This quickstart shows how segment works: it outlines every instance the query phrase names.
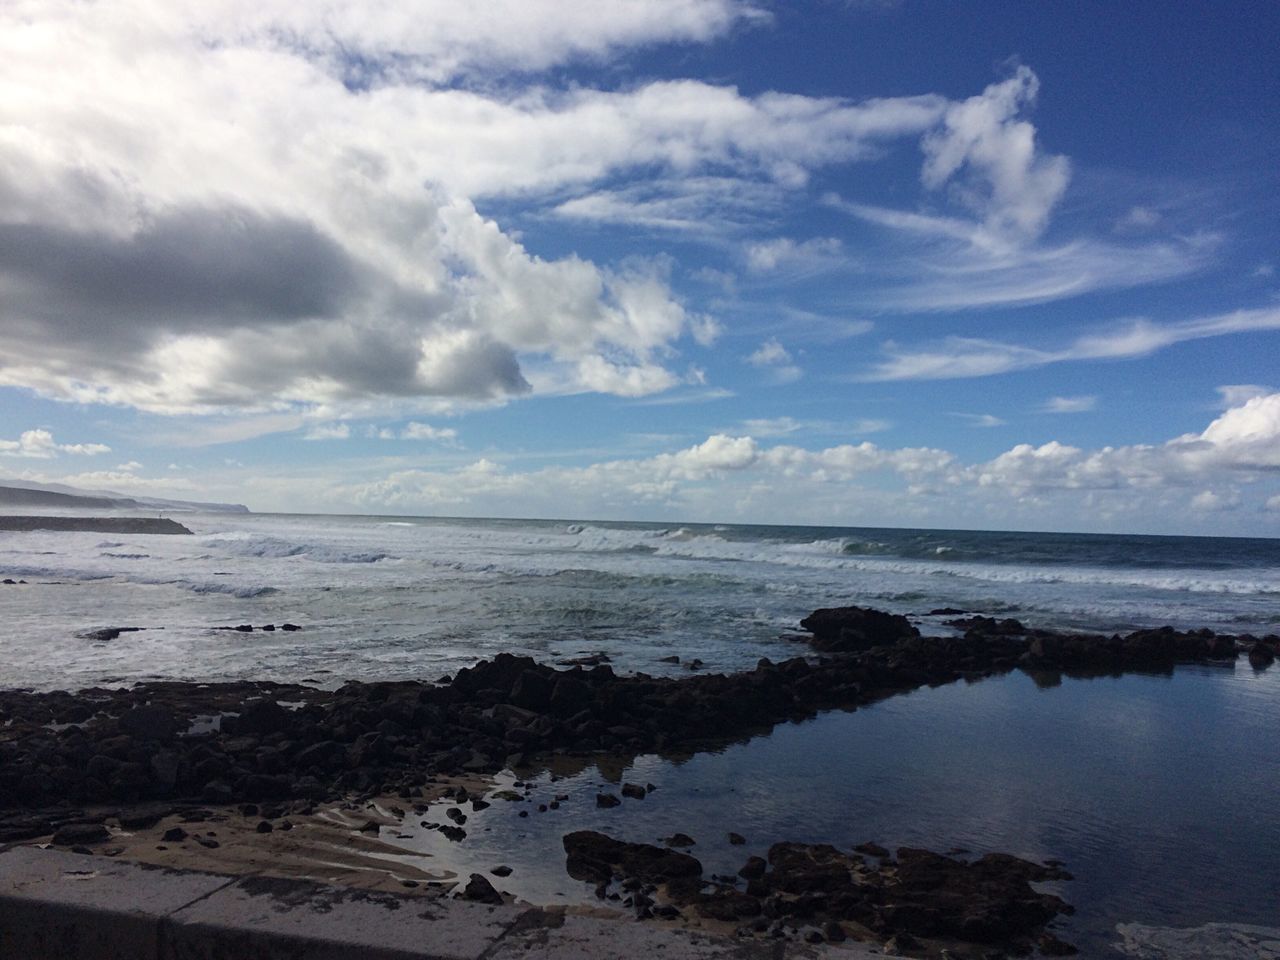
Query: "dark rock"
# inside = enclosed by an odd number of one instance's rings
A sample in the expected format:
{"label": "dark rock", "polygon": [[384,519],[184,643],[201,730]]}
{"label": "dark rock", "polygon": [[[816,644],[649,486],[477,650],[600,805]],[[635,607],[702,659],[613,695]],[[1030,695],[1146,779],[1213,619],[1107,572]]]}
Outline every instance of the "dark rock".
{"label": "dark rock", "polygon": [[745,845],[746,841],[745,837],[735,832],[729,832],[727,836],[728,842],[732,845]]}
{"label": "dark rock", "polygon": [[1021,636],[1027,632],[1025,627],[1020,621],[1011,618],[1000,620],[980,615],[976,615],[971,617],[946,621],[947,625],[963,630],[971,634],[981,636]]}
{"label": "dark rock", "polygon": [[736,921],[758,916],[762,909],[760,901],[755,897],[732,888],[722,888],[712,893],[698,895],[694,901],[694,909],[704,918],[726,921]]}
{"label": "dark rock", "polygon": [[1060,956],[1074,956],[1080,951],[1072,945],[1061,940],[1049,933],[1043,933],[1036,943],[1041,955],[1053,957]]}
{"label": "dark rock", "polygon": [[890,614],[869,608],[850,606],[846,607],[819,609],[800,621],[800,626],[813,634],[812,645],[819,650],[838,652],[860,651],[873,647],[893,644],[905,639],[919,637],[919,632],[904,616]]}
{"label": "dark rock", "polygon": [[118,815],[118,821],[122,829],[129,830],[147,829],[155,825],[172,811],[171,807],[154,805],[123,810]]}
{"label": "dark rock", "polygon": [[671,836],[663,839],[663,842],[672,847],[686,848],[691,846],[696,845],[696,841],[691,837],[681,832],[677,832]]}
{"label": "dark rock", "polygon": [[280,629],[287,632],[293,632],[302,630],[303,628],[295,624],[286,622],[281,625]]}
{"label": "dark rock", "polygon": [[122,633],[139,632],[147,629],[142,627],[111,627],[80,633],[77,637],[97,642],[108,642],[118,638]]}
{"label": "dark rock", "polygon": [[599,808],[612,808],[620,805],[621,801],[616,795],[608,794],[596,794],[596,806]]}
{"label": "dark rock", "polygon": [[564,836],[563,843],[567,858],[567,870],[573,878],[590,882],[607,883],[616,871],[625,877],[649,883],[664,883],[679,879],[698,878],[702,873],[702,863],[689,855],[651,845],[619,841],[594,831],[577,831]]}
{"label": "dark rock", "polygon": [[264,834],[273,832],[274,828],[272,823],[268,820],[260,820],[255,827],[257,833]]}
{"label": "dark rock", "polygon": [[172,710],[162,706],[149,704],[135,707],[124,712],[119,719],[120,729],[139,740],[150,740],[165,741],[172,740],[185,725],[181,724]]}
{"label": "dark rock", "polygon": [[104,842],[110,839],[110,834],[106,827],[99,823],[72,823],[61,826],[54,834],[51,841],[54,845],[61,846],[86,845]]}
{"label": "dark rock", "polygon": [[878,844],[871,842],[866,842],[854,846],[853,850],[858,853],[879,858],[887,858],[891,855],[889,850]]}
{"label": "dark rock", "polygon": [[480,874],[473,873],[462,894],[463,898],[470,901],[499,905],[503,903],[502,897],[487,878]]}
{"label": "dark rock", "polygon": [[644,799],[647,794],[646,789],[641,785],[630,783],[624,783],[621,789],[622,796],[634,799]]}
{"label": "dark rock", "polygon": [[164,842],[171,843],[176,843],[185,840],[188,836],[188,832],[179,826],[174,826],[165,831],[161,838]]}
{"label": "dark rock", "polygon": [[762,858],[758,856],[752,856],[742,868],[738,872],[739,876],[749,880],[758,879],[764,876],[768,866],[767,862]]}
{"label": "dark rock", "polygon": [[224,728],[231,727],[230,731],[240,736],[249,735],[265,735],[286,731],[292,724],[291,713],[272,698],[249,702],[237,717],[224,719],[223,724]]}
{"label": "dark rock", "polygon": [[512,868],[506,865],[500,865],[491,869],[491,873],[502,878],[510,876],[513,871]]}

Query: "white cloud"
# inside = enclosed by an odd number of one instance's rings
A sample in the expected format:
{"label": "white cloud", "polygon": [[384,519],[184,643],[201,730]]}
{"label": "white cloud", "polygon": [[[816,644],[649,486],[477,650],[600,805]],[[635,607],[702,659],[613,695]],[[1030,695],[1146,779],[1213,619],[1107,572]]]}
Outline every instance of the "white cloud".
{"label": "white cloud", "polygon": [[1261,308],[1211,316],[1171,324],[1159,324],[1143,319],[1122,321],[1109,331],[1082,336],[1066,347],[1057,350],[1036,348],[994,341],[951,337],[935,347],[909,349],[893,343],[885,344],[889,359],[880,363],[864,378],[870,380],[915,380],[977,377],[1039,367],[1057,363],[1087,360],[1114,360],[1140,357],[1181,342],[1253,331],[1280,329],[1280,308]]}
{"label": "white cloud", "polygon": [[971,427],[980,428],[991,428],[1005,425],[1006,421],[992,414],[981,414],[958,412],[953,412],[948,415],[965,420]]}
{"label": "white cloud", "polygon": [[743,431],[753,436],[760,437],[773,437],[782,436],[808,429],[811,424],[786,416],[773,418],[749,419],[742,422]]}
{"label": "white cloud", "polygon": [[91,456],[110,452],[111,447],[100,443],[74,444],[60,444],[55,441],[51,433],[44,429],[31,429],[23,432],[17,440],[0,440],[0,455],[36,459],[51,459],[61,454],[84,455]]}
{"label": "white cloud", "polygon": [[425,423],[415,422],[409,422],[400,432],[401,439],[440,441],[452,442],[457,439],[457,431],[452,428],[438,428]]}
{"label": "white cloud", "polygon": [[[925,184],[948,191],[987,231],[1034,235],[1059,196],[1066,162],[1036,150],[1032,127],[1018,116],[1035,99],[1037,80],[1026,68],[963,103],[932,94],[854,101],[771,92],[748,96],[731,87],[677,78],[615,89],[537,85],[534,72],[654,43],[705,42],[769,16],[757,5],[731,0],[656,0],[652,4],[515,2],[469,7],[432,0],[400,4],[292,4],[277,0],[124,0],[110,5],[51,0],[2,8],[0,21],[0,325],[7,341],[0,382],[79,402],[128,405],[165,414],[238,412],[351,415],[368,400],[499,402],[542,386],[642,396],[682,382],[667,366],[687,337],[705,346],[715,337],[716,320],[686,311],[660,263],[606,266],[573,256],[542,258],[476,209],[477,200],[501,199],[565,216],[689,229],[721,218],[748,228],[775,214],[821,168],[876,158],[889,141],[923,138]],[[750,256],[762,269],[810,263],[836,252],[835,240],[822,238],[760,245]]]}
{"label": "white cloud", "polygon": [[1193,510],[1201,512],[1220,512],[1238,509],[1241,503],[1239,496],[1233,492],[1222,493],[1212,490],[1205,490],[1191,498],[1190,506]]}
{"label": "white cloud", "polygon": [[1233,466],[1264,469],[1280,468],[1280,392],[1263,396],[1255,396],[1239,406],[1229,409],[1216,419],[1204,430],[1199,439],[1212,445],[1215,451]]}
{"label": "white cloud", "polygon": [[302,439],[310,441],[343,440],[349,439],[351,435],[351,430],[349,425],[345,423],[336,423],[332,424],[319,424],[309,429],[304,435]]}
{"label": "white cloud", "polygon": [[1052,210],[1064,193],[1071,174],[1067,158],[1037,152],[1034,127],[1018,115],[1035,101],[1040,81],[1030,69],[1020,65],[1008,80],[989,86],[982,94],[948,106],[941,127],[924,137],[925,160],[921,181],[933,190],[950,184],[960,201],[980,217],[985,228],[999,235],[1034,238],[1043,231]]}
{"label": "white cloud", "polygon": [[[792,440],[772,441],[745,432],[727,431],[658,454],[522,468],[520,458],[465,461],[449,455],[435,469],[390,469],[381,462],[348,462],[271,478],[240,471],[221,479],[221,499],[268,498],[267,506],[278,509],[304,498],[317,509],[455,513],[459,515],[606,516],[658,519],[762,522],[1044,529],[1046,524],[1065,529],[1234,532],[1262,536],[1280,516],[1280,469],[1274,452],[1280,447],[1280,393],[1246,403],[1201,429],[1162,443],[1086,448],[1057,441],[1015,444],[991,458],[965,461],[951,451],[929,447],[891,448],[863,441],[810,449]],[[755,425],[789,438],[801,435],[800,421],[778,416]],[[663,442],[661,437],[645,437],[644,446]],[[607,456],[587,450],[573,456]],[[335,468],[348,472],[342,480],[334,477]],[[545,451],[529,460],[545,463]]]}
{"label": "white cloud", "polygon": [[1135,205],[1116,221],[1115,228],[1119,233],[1140,232],[1151,229],[1159,224],[1162,218],[1160,213],[1150,207],[1139,205]]}
{"label": "white cloud", "polygon": [[[473,71],[532,70],[638,43],[707,40],[763,13],[732,0],[662,0],[653,4],[506,4],[477,11],[425,0],[396,8],[228,1],[197,5],[130,0],[111,7],[54,2],[0,12],[0,221],[6,347],[0,382],[74,400],[132,405],[160,412],[281,409],[349,403],[369,396],[503,398],[529,390],[520,368],[524,357],[547,358],[584,389],[661,390],[674,381],[658,373],[663,352],[688,332],[706,344],[717,329],[712,318],[686,316],[660,272],[635,265],[620,273],[576,258],[543,261],[475,212],[472,198],[587,185],[619,170],[660,164],[684,174],[719,165],[741,178],[792,183],[798,171],[787,136],[804,134],[800,163],[821,164],[858,156],[866,140],[921,128],[937,110],[936,98],[856,105],[771,94],[752,99],[726,88],[676,80],[619,92],[431,85]],[[601,359],[620,374],[601,377]]]}
{"label": "white cloud", "polygon": [[1068,397],[1056,396],[1049,398],[1042,407],[1043,412],[1065,414],[1087,412],[1094,410],[1097,404],[1097,397],[1090,395]]}
{"label": "white cloud", "polygon": [[1254,384],[1233,384],[1231,385],[1223,385],[1216,388],[1220,396],[1220,404],[1224,409],[1242,405],[1249,400],[1276,392],[1273,388]]}
{"label": "white cloud", "polygon": [[846,201],[829,194],[824,203],[860,219],[887,228],[914,242],[899,260],[906,266],[887,275],[887,285],[873,287],[869,299],[879,307],[901,311],[963,310],[994,306],[1019,306],[1053,301],[1108,289],[1140,286],[1188,274],[1207,265],[1217,248],[1220,238],[1204,233],[1143,244],[1125,244],[1085,237],[1058,244],[1030,242],[993,231],[982,223],[965,219],[903,211]]}
{"label": "white cloud", "polygon": [[841,256],[842,242],[836,237],[819,237],[799,242],[786,237],[747,244],[745,254],[748,268],[753,272],[766,273],[786,269],[795,272],[805,273],[824,268]]}
{"label": "white cloud", "polygon": [[803,376],[803,370],[795,364],[792,354],[775,338],[770,338],[764,342],[752,353],[745,358],[746,363],[762,370],[767,382],[774,385],[778,385],[793,382]]}
{"label": "white cloud", "polygon": [[785,436],[802,432],[828,434],[863,435],[885,431],[892,427],[892,423],[886,420],[873,418],[865,418],[846,423],[829,420],[798,420],[789,416],[782,416],[773,418],[748,419],[741,422],[740,427],[741,432],[757,437],[772,437]]}
{"label": "white cloud", "polygon": [[759,367],[790,364],[793,359],[791,355],[776,338],[770,338],[746,358],[749,364]]}

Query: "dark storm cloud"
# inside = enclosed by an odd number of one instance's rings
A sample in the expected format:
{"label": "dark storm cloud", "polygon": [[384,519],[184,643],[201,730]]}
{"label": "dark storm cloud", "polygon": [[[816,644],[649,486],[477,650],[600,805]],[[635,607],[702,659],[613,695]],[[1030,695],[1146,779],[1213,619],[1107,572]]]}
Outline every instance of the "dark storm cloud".
{"label": "dark storm cloud", "polygon": [[1,313],[6,321],[36,321],[46,331],[74,339],[147,341],[158,325],[172,332],[196,332],[247,323],[279,322],[340,316],[377,281],[370,270],[353,261],[339,245],[304,220],[267,216],[240,208],[185,208],[161,214],[129,236],[84,232],[44,224],[0,223],[0,287],[5,293]]}

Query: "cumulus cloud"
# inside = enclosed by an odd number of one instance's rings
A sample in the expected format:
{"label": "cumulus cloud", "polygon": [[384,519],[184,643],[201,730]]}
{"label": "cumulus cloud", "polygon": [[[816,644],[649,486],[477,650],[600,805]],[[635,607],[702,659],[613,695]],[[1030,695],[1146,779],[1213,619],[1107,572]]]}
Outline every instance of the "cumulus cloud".
{"label": "cumulus cloud", "polygon": [[51,459],[61,454],[82,455],[96,455],[110,452],[111,447],[100,443],[74,444],[58,444],[47,429],[31,429],[23,432],[17,440],[0,440],[0,455],[36,459]]}
{"label": "cumulus cloud", "polygon": [[961,202],[979,216],[986,228],[998,234],[1035,238],[1045,229],[1051,211],[1064,194],[1071,173],[1067,158],[1037,151],[1035,127],[1019,116],[1038,96],[1039,80],[1027,66],[1019,66],[1007,80],[988,87],[982,94],[948,106],[940,127],[924,138],[925,161],[921,181],[932,190],[950,184]]}
{"label": "cumulus cloud", "polygon": [[[1262,396],[1255,396],[1239,406],[1228,410],[1210,424],[1200,435],[1198,439],[1211,445],[1212,449],[1234,466],[1249,468],[1268,469],[1280,469],[1280,392]],[[1191,440],[1189,445],[1194,447],[1195,441]]]}
{"label": "cumulus cloud", "polygon": [[[892,141],[910,138],[922,143],[925,185],[947,192],[989,232],[1034,236],[1057,201],[1068,176],[1064,159],[1040,152],[1023,113],[1036,97],[1037,80],[1026,68],[964,102],[933,94],[853,100],[769,92],[749,96],[732,87],[674,78],[618,89],[538,84],[537,72],[657,43],[702,43],[770,17],[759,5],[739,0],[572,3],[501,2],[480,8],[423,0],[388,7],[365,2],[292,5],[276,0],[125,0],[109,5],[50,0],[0,9],[0,328],[6,336],[0,383],[80,402],[119,404],[167,414],[352,408],[373,398],[494,403],[539,389],[604,391],[631,397],[666,390],[683,381],[670,367],[682,343],[710,344],[718,323],[685,309],[661,263],[598,264],[575,256],[541,257],[476,205],[497,199],[564,217],[688,229],[720,219],[748,228],[777,213],[815,170],[876,157]],[[811,264],[837,253],[835,240],[763,241],[747,257],[760,271]]]}
{"label": "cumulus cloud", "polygon": [[[1280,393],[1250,400],[1213,421],[1203,430],[1162,443],[1086,449],[1056,441],[1017,444],[987,460],[965,464],[951,451],[926,447],[886,448],[866,441],[811,450],[791,443],[765,444],[748,434],[715,434],[694,446],[650,457],[518,471],[484,459],[457,470],[395,472],[384,479],[342,487],[340,497],[367,508],[431,509],[444,503],[487,514],[517,502],[549,516],[563,516],[566,504],[629,514],[656,509],[689,517],[742,516],[830,522],[832,517],[878,519],[861,511],[869,504],[931,523],[954,524],[961,517],[993,523],[1003,516],[1009,522],[1025,504],[1035,508],[1027,517],[1043,517],[1047,505],[1060,504],[1063,518],[1127,517],[1154,522],[1171,511],[1213,514],[1241,510],[1251,502],[1260,510],[1280,511]],[[778,418],[753,424],[778,437],[798,432],[799,421]]]}
{"label": "cumulus cloud", "polygon": [[656,4],[501,4],[479,12],[429,0],[398,6],[218,2],[203,4],[132,0],[110,7],[64,2],[10,5],[0,15],[0,318],[6,341],[0,382],[78,401],[123,404],[166,413],[344,403],[372,396],[494,399],[528,392],[521,357],[545,357],[569,378],[585,370],[581,388],[638,392],[669,387],[659,357],[691,329],[705,342],[714,323],[686,315],[659,271],[609,271],[578,258],[543,261],[475,211],[474,198],[587,184],[619,169],[657,163],[687,171],[737,158],[770,179],[793,179],[781,128],[835,125],[808,159],[824,163],[857,151],[861,137],[920,122],[911,101],[887,111],[781,97],[743,98],[734,90],[695,83],[656,84],[624,92],[514,88],[501,95],[444,84],[479,73],[530,71],[639,44],[705,40],[766,15],[750,4],[728,0],[660,0]]}

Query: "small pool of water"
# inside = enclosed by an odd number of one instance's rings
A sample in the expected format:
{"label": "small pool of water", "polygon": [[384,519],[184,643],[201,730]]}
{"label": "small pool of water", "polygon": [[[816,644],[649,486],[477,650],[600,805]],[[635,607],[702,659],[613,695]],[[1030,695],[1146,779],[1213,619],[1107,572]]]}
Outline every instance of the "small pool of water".
{"label": "small pool of water", "polygon": [[[543,773],[526,781],[533,789],[526,801],[494,800],[486,811],[465,811],[467,838],[455,844],[418,821],[446,822],[443,804],[408,820],[397,843],[430,858],[423,866],[468,874],[507,864],[514,872],[494,884],[532,903],[595,902],[590,886],[567,877],[561,837],[572,830],[596,829],[623,840],[655,843],[678,831],[692,836],[706,873],[735,874],[750,854],[764,855],[777,840],[830,843],[843,848],[865,841],[938,850],[1001,851],[1037,860],[1062,859],[1076,879],[1046,886],[1078,909],[1055,928],[1087,956],[1112,956],[1118,922],[1187,928],[1213,923],[1276,925],[1280,912],[1280,747],[1280,669],[1255,674],[1242,659],[1236,667],[1181,667],[1172,675],[1064,680],[1059,686],[1040,687],[1024,674],[916,691],[851,713],[833,712],[721,750],[674,760],[647,754],[624,766],[601,763],[568,773]],[[597,792],[618,793],[621,782],[655,785],[654,792],[611,809],[596,808]],[[730,845],[730,830],[747,838],[746,845]],[[563,795],[559,809],[537,810]],[[504,773],[500,788],[518,778]]]}

